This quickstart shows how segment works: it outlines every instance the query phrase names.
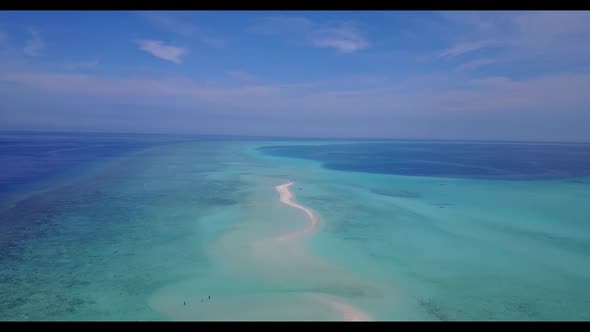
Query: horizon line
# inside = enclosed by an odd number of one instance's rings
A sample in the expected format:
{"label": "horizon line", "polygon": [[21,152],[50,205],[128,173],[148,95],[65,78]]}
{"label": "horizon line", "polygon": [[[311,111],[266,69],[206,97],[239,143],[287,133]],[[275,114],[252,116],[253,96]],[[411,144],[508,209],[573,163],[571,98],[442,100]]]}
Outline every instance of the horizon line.
{"label": "horizon line", "polygon": [[288,136],[266,135],[238,134],[219,134],[197,133],[185,133],[141,132],[99,131],[40,130],[0,129],[0,133],[47,133],[76,134],[129,135],[143,135],[166,136],[179,136],[216,138],[240,138],[290,140],[366,140],[407,141],[435,141],[458,142],[487,142],[510,143],[548,143],[571,144],[590,144],[590,141],[586,141],[530,140],[506,139],[488,139],[458,138],[454,139],[448,138],[426,138],[380,137],[372,137],[352,136],[348,137],[340,136],[328,136],[324,137],[312,136]]}

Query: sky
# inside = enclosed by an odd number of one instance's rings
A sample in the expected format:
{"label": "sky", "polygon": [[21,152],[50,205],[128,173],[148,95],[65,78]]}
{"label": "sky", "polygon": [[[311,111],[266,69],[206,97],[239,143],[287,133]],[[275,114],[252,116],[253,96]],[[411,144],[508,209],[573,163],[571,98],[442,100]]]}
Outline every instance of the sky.
{"label": "sky", "polygon": [[191,11],[0,11],[0,130],[41,130],[319,137],[354,137],[558,141],[590,141],[590,12],[512,11],[452,12],[411,11]]}

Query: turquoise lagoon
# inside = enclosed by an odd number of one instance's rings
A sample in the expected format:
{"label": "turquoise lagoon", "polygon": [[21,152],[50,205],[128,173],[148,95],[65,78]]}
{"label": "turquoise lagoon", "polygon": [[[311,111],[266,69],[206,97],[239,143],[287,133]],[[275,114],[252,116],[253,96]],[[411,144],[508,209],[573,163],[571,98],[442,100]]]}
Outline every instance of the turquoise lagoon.
{"label": "turquoise lagoon", "polygon": [[[35,135],[30,133],[0,135],[2,170],[0,197],[0,320],[340,320],[339,314],[314,299],[312,294],[330,295],[366,312],[375,320],[590,320],[590,146],[581,144],[258,139],[72,134]],[[299,203],[315,211],[322,221],[318,230],[294,247],[273,247],[267,240],[305,226],[305,214],[281,203],[274,186],[295,180],[292,190]]]}

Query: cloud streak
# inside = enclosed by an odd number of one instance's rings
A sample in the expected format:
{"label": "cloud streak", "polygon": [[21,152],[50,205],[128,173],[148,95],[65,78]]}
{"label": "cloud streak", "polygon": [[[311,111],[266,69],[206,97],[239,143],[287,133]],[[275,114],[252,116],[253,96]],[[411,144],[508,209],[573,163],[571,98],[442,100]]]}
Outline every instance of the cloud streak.
{"label": "cloud streak", "polygon": [[587,41],[587,37],[590,33],[590,12],[544,11],[524,12],[482,12],[474,13],[466,12],[448,13],[443,16],[448,24],[455,27],[452,34],[451,40],[457,38],[475,40],[480,40],[469,43],[460,43],[450,48],[439,52],[438,55],[455,56],[496,45],[506,57],[514,61],[529,62],[535,62],[544,61],[546,67],[549,62],[556,63],[567,61],[578,64],[590,62],[590,45]]}
{"label": "cloud streak", "polygon": [[361,50],[369,46],[368,42],[363,38],[358,30],[350,26],[341,26],[337,27],[327,27],[318,29],[309,34],[309,38],[310,44],[316,47],[332,48],[342,53],[350,53]]}
{"label": "cloud streak", "polygon": [[31,37],[27,42],[23,49],[24,54],[28,56],[34,57],[40,55],[40,51],[44,48],[45,45],[43,39],[42,41],[41,35],[39,31],[31,28],[29,31]]}
{"label": "cloud streak", "polygon": [[167,45],[162,41],[156,40],[138,40],[136,43],[138,44],[140,49],[158,58],[179,64],[182,63],[184,57],[186,53],[186,49],[177,46]]}
{"label": "cloud streak", "polygon": [[[201,127],[207,129],[208,117],[216,117],[216,124],[225,130],[242,130],[248,134],[276,133],[277,129],[288,128],[291,133],[328,135],[338,133],[345,135],[356,134],[369,137],[431,135],[433,130],[438,130],[445,137],[456,137],[461,134],[456,128],[469,130],[475,137],[479,137],[475,128],[486,131],[492,137],[494,132],[485,119],[494,119],[496,131],[503,126],[500,118],[510,122],[523,116],[522,125],[527,126],[527,119],[543,117],[552,118],[563,126],[573,124],[576,116],[590,105],[590,97],[585,88],[590,85],[590,74],[554,75],[518,80],[500,76],[467,81],[457,77],[450,78],[445,75],[406,80],[374,88],[338,89],[326,81],[319,86],[314,82],[273,84],[247,82],[226,85],[198,82],[187,77],[165,78],[131,78],[29,71],[0,73],[0,82],[5,88],[20,91],[20,95],[47,95],[58,100],[66,96],[70,104],[75,100],[85,105],[90,97],[109,105],[127,105],[134,118],[154,128],[161,128],[161,120],[167,119],[186,129]],[[560,132],[573,138],[588,137],[583,124],[578,122],[575,129]],[[93,111],[96,117],[104,120],[118,108],[96,106]],[[161,108],[160,116],[149,121],[146,109]],[[557,139],[563,136],[554,135],[544,130],[537,132],[537,137]],[[435,128],[435,121],[447,121],[449,128]],[[85,123],[84,113],[77,109],[72,114],[80,117],[81,123]],[[53,110],[49,108],[41,114],[49,120]],[[458,83],[463,83],[463,87],[456,87]]]}
{"label": "cloud streak", "polygon": [[457,67],[458,70],[463,71],[474,70],[481,67],[493,64],[500,62],[500,59],[484,58],[482,59],[478,59],[466,62],[462,64]]}
{"label": "cloud streak", "polygon": [[231,103],[245,97],[253,97],[257,98],[271,95],[289,87],[289,85],[284,86],[263,84],[248,84],[235,87],[223,86],[213,86],[196,82],[188,78],[170,78],[166,79],[142,78],[104,77],[82,74],[74,74],[55,72],[15,72],[0,74],[0,82],[9,82],[36,89],[55,93],[78,94],[87,96],[118,97],[125,97],[136,98],[139,103],[143,97],[189,97],[204,100]]}
{"label": "cloud streak", "polygon": [[255,25],[249,29],[252,32],[267,35],[276,35],[281,36],[286,39],[294,39],[302,41],[304,44],[318,48],[329,48],[341,53],[352,53],[369,47],[369,43],[362,33],[355,25],[350,22],[316,22],[304,17],[282,16],[264,17]]}
{"label": "cloud streak", "polygon": [[[124,38],[127,47],[136,53],[131,62],[126,51],[109,58],[95,74],[91,69],[98,68],[99,62],[88,57],[91,50],[101,55],[100,50],[83,49],[80,54],[72,54],[66,37],[51,41],[52,57],[41,61],[23,56],[23,46],[30,36],[28,53],[32,56],[42,54],[43,41],[38,32],[27,35],[13,48],[10,41],[0,46],[0,99],[5,101],[4,115],[7,119],[30,103],[30,114],[38,114],[57,124],[64,108],[72,108],[70,115],[78,118],[81,125],[88,122],[83,116],[92,111],[97,119],[113,118],[109,114],[121,113],[126,120],[120,123],[135,123],[138,118],[156,128],[168,120],[180,127],[188,128],[198,121],[203,128],[209,124],[206,114],[217,118],[219,128],[237,129],[255,126],[256,130],[274,132],[283,125],[296,132],[311,123],[318,132],[342,130],[345,135],[363,126],[380,128],[382,132],[427,133],[441,122],[440,130],[455,134],[450,128],[467,128],[477,136],[479,130],[500,135],[521,135],[517,123],[525,128],[531,122],[550,119],[550,123],[573,124],[581,137],[589,137],[586,119],[590,119],[590,97],[586,91],[590,83],[590,46],[585,41],[590,34],[589,13],[515,12],[455,13],[445,16],[429,15],[395,20],[367,20],[367,15],[342,15],[338,21],[325,21],[318,17],[336,17],[336,14],[268,17],[235,16],[218,31],[234,31],[236,37],[230,48],[201,51],[203,60],[213,59],[208,66],[174,66],[188,61],[186,46],[198,48],[206,33],[195,24],[200,14],[166,13],[149,12],[138,30],[144,28],[141,40]],[[377,40],[368,40],[364,26],[382,33]],[[554,135],[548,126],[536,128],[539,138]],[[405,37],[393,29],[402,30],[409,26],[415,35]],[[430,63],[418,65],[413,61],[424,53]],[[156,118],[149,119],[149,108],[159,108]],[[565,127],[558,134],[570,135],[571,131]],[[284,50],[281,43],[300,49]],[[505,130],[504,122],[513,128],[511,133]],[[35,116],[21,116],[24,123]],[[243,35],[237,29],[250,27]],[[357,25],[348,18],[353,18],[363,25]],[[63,59],[87,59],[68,62]],[[471,126],[478,119],[480,127]],[[376,134],[371,128],[365,133]],[[49,31],[42,36],[49,39]]]}
{"label": "cloud streak", "polygon": [[159,28],[179,35],[188,38],[195,38],[211,47],[221,47],[225,45],[225,41],[210,31],[204,28],[182,19],[179,17],[179,13],[169,12],[150,11],[148,12],[139,12],[139,15],[145,19],[154,26]]}
{"label": "cloud streak", "polygon": [[494,46],[498,44],[498,42],[494,40],[481,40],[483,41],[478,41],[458,44],[450,48],[442,50],[436,54],[437,57],[444,58],[450,58],[459,56],[476,51],[489,47]]}
{"label": "cloud streak", "polygon": [[138,103],[145,97],[186,97],[232,107],[238,106],[253,112],[264,109],[272,113],[287,109],[332,114],[355,114],[360,117],[367,113],[380,114],[391,112],[404,113],[475,112],[489,111],[518,112],[526,109],[559,112],[569,109],[590,106],[590,98],[585,87],[590,86],[590,74],[551,75],[522,80],[514,80],[507,77],[489,77],[470,81],[462,88],[447,88],[445,82],[432,83],[438,86],[425,86],[423,81],[409,81],[375,89],[339,90],[324,84],[324,90],[319,92],[317,83],[309,82],[282,84],[246,83],[236,86],[215,85],[200,83],[188,78],[162,79],[135,79],[49,72],[15,72],[0,74],[0,81],[52,92],[87,95],[137,98]]}

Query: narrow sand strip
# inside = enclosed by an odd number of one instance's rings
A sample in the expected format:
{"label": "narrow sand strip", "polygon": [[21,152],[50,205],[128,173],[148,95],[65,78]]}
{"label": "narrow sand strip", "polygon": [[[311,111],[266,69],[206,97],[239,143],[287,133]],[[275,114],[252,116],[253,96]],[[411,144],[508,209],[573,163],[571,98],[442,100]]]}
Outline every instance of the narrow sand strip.
{"label": "narrow sand strip", "polygon": [[353,307],[341,301],[336,300],[322,295],[318,295],[318,299],[332,307],[337,311],[338,311],[342,314],[345,321],[371,321],[371,318],[365,313],[356,308]]}
{"label": "narrow sand strip", "polygon": [[310,220],[302,230],[289,233],[278,238],[282,240],[287,240],[297,238],[312,232],[319,225],[319,221],[316,215],[309,209],[293,201],[293,195],[289,189],[295,182],[290,182],[282,185],[276,186],[276,189],[279,193],[280,197],[280,201],[285,204],[304,211]]}
{"label": "narrow sand strip", "polygon": [[[285,184],[281,185],[275,187],[279,194],[281,202],[290,206],[304,211],[310,220],[302,230],[289,233],[278,238],[281,240],[289,240],[303,236],[315,230],[319,224],[319,219],[311,210],[293,201],[294,196],[288,188],[295,183],[292,181]],[[315,296],[321,301],[329,305],[339,312],[343,315],[344,320],[349,321],[367,321],[371,320],[369,315],[350,305],[327,296],[319,294]]]}

